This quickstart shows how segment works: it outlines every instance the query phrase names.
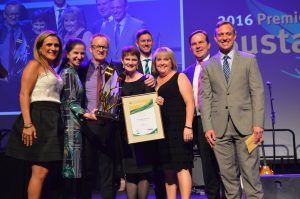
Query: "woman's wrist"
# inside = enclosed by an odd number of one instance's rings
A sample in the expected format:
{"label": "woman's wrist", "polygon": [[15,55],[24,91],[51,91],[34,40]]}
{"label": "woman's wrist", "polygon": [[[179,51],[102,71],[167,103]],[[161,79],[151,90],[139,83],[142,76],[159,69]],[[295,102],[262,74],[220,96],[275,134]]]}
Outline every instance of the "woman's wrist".
{"label": "woman's wrist", "polygon": [[34,125],[31,123],[24,123],[24,124],[23,128],[28,129],[26,128],[30,128]]}
{"label": "woman's wrist", "polygon": [[192,129],[192,127],[187,125],[185,125],[184,128],[191,129]]}

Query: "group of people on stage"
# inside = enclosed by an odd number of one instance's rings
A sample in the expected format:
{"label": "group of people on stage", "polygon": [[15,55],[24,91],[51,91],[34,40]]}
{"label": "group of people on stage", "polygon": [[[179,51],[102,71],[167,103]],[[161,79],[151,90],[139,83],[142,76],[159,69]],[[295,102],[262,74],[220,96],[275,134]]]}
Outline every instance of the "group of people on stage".
{"label": "group of people on stage", "polygon": [[[20,100],[21,114],[13,125],[6,153],[9,156],[30,162],[31,168],[31,176],[28,184],[27,193],[29,199],[41,198],[46,177],[55,169],[60,169],[63,189],[60,198],[91,198],[99,175],[102,199],[116,198],[116,176],[125,179],[127,197],[131,199],[148,197],[150,180],[154,181],[156,198],[166,198],[175,199],[178,187],[182,199],[190,199],[192,187],[193,145],[196,144],[202,159],[205,190],[209,199],[218,198],[236,199],[242,197],[240,178],[241,177],[246,198],[264,198],[259,175],[259,152],[257,148],[249,154],[245,142],[252,134],[255,144],[262,138],[264,117],[264,92],[262,80],[255,56],[234,49],[236,34],[234,26],[229,22],[223,21],[216,24],[214,38],[219,48],[219,52],[210,58],[210,43],[207,33],[202,30],[194,31],[189,37],[189,46],[197,61],[182,73],[177,71],[177,65],[173,51],[167,47],[160,47],[152,54],[153,39],[151,33],[145,29],[138,30],[136,34],[136,46],[125,46],[122,50],[120,56],[122,68],[118,68],[119,63],[110,63],[107,57],[110,51],[112,39],[101,33],[93,35],[88,47],[81,39],[75,38],[67,40],[64,46],[58,33],[46,30],[38,35],[33,45],[34,53],[33,59],[28,62],[24,69],[21,80]],[[125,129],[125,124],[121,106],[116,107],[112,112],[120,115],[119,121],[95,116],[97,111],[105,111],[98,96],[109,93],[112,97],[136,95],[156,91],[158,95],[156,102],[161,108],[165,139],[128,145]],[[89,61],[85,62],[87,51],[91,54]],[[219,194],[223,184],[224,196]],[[123,73],[126,77],[120,78]]]}

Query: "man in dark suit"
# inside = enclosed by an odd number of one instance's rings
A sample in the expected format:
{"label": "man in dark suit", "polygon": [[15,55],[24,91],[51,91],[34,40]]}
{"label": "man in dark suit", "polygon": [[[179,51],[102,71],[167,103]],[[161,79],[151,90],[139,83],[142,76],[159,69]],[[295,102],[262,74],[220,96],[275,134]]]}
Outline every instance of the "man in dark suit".
{"label": "man in dark suit", "polygon": [[94,23],[92,29],[93,33],[100,33],[104,26],[105,27],[107,23],[111,22],[113,19],[112,14],[111,16],[110,0],[96,0],[97,9],[100,16],[98,20]]}
{"label": "man in dark suit", "polygon": [[136,32],[141,29],[145,27],[144,22],[131,16],[127,12],[127,0],[111,0],[111,10],[114,20],[106,24],[106,26],[100,31],[107,35],[110,39],[110,49],[108,57],[108,61],[111,59],[116,62],[121,62],[121,52],[123,47],[130,45],[134,45],[136,40]]}
{"label": "man in dark suit", "polygon": [[47,26],[49,29],[57,32],[62,39],[65,33],[63,26],[62,15],[65,9],[70,6],[66,3],[66,0],[53,0],[54,2],[54,6],[46,10],[47,22]]}
{"label": "man in dark suit", "polygon": [[221,182],[218,165],[213,151],[207,142],[204,135],[200,114],[199,104],[200,96],[201,82],[199,85],[199,81],[201,81],[200,75],[202,71],[203,62],[208,60],[210,56],[209,53],[210,48],[210,44],[208,36],[206,32],[202,30],[196,30],[190,34],[189,39],[189,43],[191,51],[196,58],[196,62],[188,67],[184,72],[188,77],[193,87],[194,98],[195,104],[195,116],[193,122],[193,128],[194,136],[197,146],[198,151],[200,155],[202,161],[202,165],[203,177],[205,185],[205,191],[208,199],[220,199],[220,188]]}
{"label": "man in dark suit", "polygon": [[[92,199],[92,192],[96,184],[97,177],[99,169],[100,178],[101,196],[106,199],[111,199],[115,198],[114,173],[114,135],[116,130],[115,128],[116,124],[113,120],[109,120],[104,118],[99,118],[95,121],[86,121],[83,127],[83,160],[82,183],[82,199]],[[92,55],[92,59],[88,63],[88,64],[79,68],[79,75],[84,86],[86,96],[84,106],[88,112],[92,111],[97,107],[100,111],[104,111],[99,100],[99,92],[106,92],[115,87],[118,87],[118,76],[116,68],[108,78],[105,72],[109,64],[106,59],[108,53],[109,45],[108,39],[105,35],[97,34],[92,37],[90,51]],[[118,96],[118,89],[112,89],[110,96]],[[116,113],[116,109],[111,109],[110,113]]]}
{"label": "man in dark suit", "polygon": [[8,72],[8,78],[12,79],[13,78],[20,78],[24,67],[28,60],[28,56],[27,55],[29,50],[27,46],[28,42],[24,32],[24,28],[26,24],[20,20],[21,12],[22,5],[17,1],[9,1],[5,6],[3,13],[4,22],[0,26],[0,48],[1,52],[0,57],[1,62]]}
{"label": "man in dark suit", "polygon": [[[138,71],[143,74],[148,75],[155,76],[157,75],[153,73],[152,62],[152,50],[153,44],[154,44],[152,35],[150,31],[146,29],[140,29],[136,34],[136,46],[137,46],[139,50],[141,55],[140,58],[140,64],[138,67]],[[164,176],[164,172],[155,165],[153,165],[153,175],[155,195],[156,199],[165,199],[166,197],[166,193]]]}
{"label": "man in dark suit", "polygon": [[136,38],[136,46],[137,46],[139,50],[141,55],[140,58],[140,63],[141,63],[138,68],[138,71],[143,74],[151,74],[153,73],[152,62],[152,48],[154,44],[152,35],[150,31],[146,29],[141,29],[137,31]]}
{"label": "man in dark suit", "polygon": [[[83,160],[82,183],[82,199],[92,199],[92,192],[95,187],[99,168],[101,193],[102,198],[109,199],[115,198],[115,161],[115,135],[117,123],[114,121],[101,116],[95,121],[86,121],[83,126]],[[104,107],[104,103],[99,102],[99,95],[110,92],[111,99],[117,99],[119,88],[119,69],[114,65],[113,72],[108,68],[109,64],[106,60],[109,48],[109,41],[108,37],[100,33],[94,35],[92,38],[90,51],[92,55],[92,59],[85,65],[80,67],[78,72],[81,80],[84,86],[86,95],[83,106],[89,112],[93,111],[96,108],[101,111],[107,112]],[[154,86],[154,80],[152,78],[147,85]],[[108,113],[117,113],[117,109],[113,108]],[[113,105],[115,102],[107,104]]]}
{"label": "man in dark suit", "polygon": [[259,151],[258,147],[249,153],[245,141],[251,137],[253,142],[257,144],[262,137],[264,118],[264,89],[262,79],[256,59],[254,55],[239,51],[234,49],[234,44],[236,37],[236,32],[234,27],[230,22],[222,21],[216,25],[214,38],[219,47],[219,52],[203,65],[203,70],[202,81],[201,116],[206,139],[213,149],[217,159],[220,169],[221,176],[225,189],[227,199],[236,199],[242,197],[240,178],[242,178],[244,192],[247,198],[263,199],[263,192],[259,172]]}
{"label": "man in dark suit", "polygon": [[30,49],[28,49],[28,41],[24,32],[25,32],[26,21],[20,21],[22,12],[21,12],[23,5],[18,1],[9,1],[4,5],[3,18],[3,22],[0,26],[0,62],[4,68],[7,73],[6,77],[0,81],[0,88],[1,92],[7,95],[1,99],[0,108],[0,112],[19,111],[19,99],[20,81],[23,69],[28,61],[28,53]]}

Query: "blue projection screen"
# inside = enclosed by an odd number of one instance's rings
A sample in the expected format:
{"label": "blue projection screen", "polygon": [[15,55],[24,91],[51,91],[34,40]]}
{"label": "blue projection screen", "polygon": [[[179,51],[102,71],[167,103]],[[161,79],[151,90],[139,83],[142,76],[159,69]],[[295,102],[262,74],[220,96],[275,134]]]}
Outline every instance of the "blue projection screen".
{"label": "blue projection screen", "polygon": [[[211,45],[211,55],[215,54],[218,50],[213,36],[215,24],[221,20],[228,20],[235,24],[237,32],[236,49],[256,54],[264,82],[271,82],[273,101],[276,117],[275,129],[292,129],[296,134],[296,144],[300,143],[300,123],[299,116],[300,108],[299,104],[300,98],[300,70],[299,66],[300,58],[300,15],[299,2],[295,0],[275,1],[259,0],[228,0],[224,2],[220,0],[212,1],[186,0],[128,0],[128,14],[143,22],[146,28],[152,32],[154,40],[154,48],[162,46],[168,46],[175,52],[177,61],[181,70],[187,67],[195,61],[190,51],[188,40],[188,35],[196,29],[202,29],[208,32]],[[23,7],[19,22],[24,30],[25,37],[18,37],[18,47],[27,53],[19,53],[17,62],[19,67],[15,76],[9,79],[0,79],[0,128],[10,128],[13,121],[19,113],[19,102],[18,98],[20,86],[20,75],[27,60],[32,57],[32,44],[35,36],[32,36],[32,22],[37,10],[48,11],[53,8],[53,1],[31,0],[22,1]],[[95,34],[95,25],[101,18],[98,12],[95,0],[69,0],[66,4],[80,8],[82,12],[81,19],[84,23],[85,30]],[[3,15],[3,10],[7,1],[1,1],[0,8],[2,12],[0,20],[0,62],[8,70],[9,56],[7,32],[3,31],[5,22]],[[276,136],[276,155],[293,155],[292,146],[292,138],[290,134],[279,132]],[[266,101],[265,128],[271,128],[271,120],[270,99],[267,85],[265,89]],[[50,24],[55,24],[55,19],[51,19],[49,14],[47,21],[48,28],[56,29]],[[270,133],[265,133],[266,144],[272,144],[272,138]],[[267,155],[272,155],[271,147],[267,147],[266,151]],[[284,145],[288,147],[288,151],[284,149],[278,145]],[[130,45],[134,45],[133,36]]]}

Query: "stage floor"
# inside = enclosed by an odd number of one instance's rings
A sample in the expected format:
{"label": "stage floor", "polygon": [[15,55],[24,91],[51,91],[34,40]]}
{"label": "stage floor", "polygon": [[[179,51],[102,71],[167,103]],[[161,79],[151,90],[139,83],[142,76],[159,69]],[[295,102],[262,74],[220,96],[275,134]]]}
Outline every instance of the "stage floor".
{"label": "stage floor", "polygon": [[[207,196],[205,196],[204,191],[199,192],[199,190],[193,190],[193,192],[196,192],[192,194],[191,199],[207,199]],[[125,191],[121,192],[118,192],[117,194],[117,198],[115,199],[127,199]],[[149,194],[148,199],[155,199],[154,191],[151,189]],[[98,194],[94,194],[93,197],[93,199],[101,199],[100,195]],[[180,199],[180,197],[178,194],[177,199]]]}

